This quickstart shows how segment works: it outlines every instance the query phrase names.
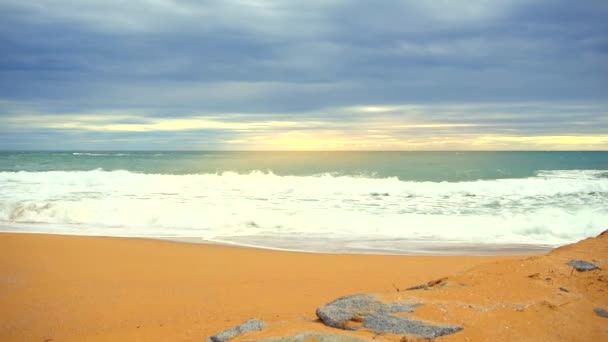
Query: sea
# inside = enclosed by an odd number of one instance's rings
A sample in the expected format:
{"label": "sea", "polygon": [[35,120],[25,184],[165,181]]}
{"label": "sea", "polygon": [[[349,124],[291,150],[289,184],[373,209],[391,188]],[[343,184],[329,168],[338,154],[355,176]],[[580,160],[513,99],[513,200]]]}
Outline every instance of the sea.
{"label": "sea", "polygon": [[286,250],[331,253],[423,254],[489,254],[538,252],[596,235],[608,228],[608,152],[289,152],[79,151],[47,152],[0,152],[0,232],[17,232],[148,238],[195,242],[218,243]]}

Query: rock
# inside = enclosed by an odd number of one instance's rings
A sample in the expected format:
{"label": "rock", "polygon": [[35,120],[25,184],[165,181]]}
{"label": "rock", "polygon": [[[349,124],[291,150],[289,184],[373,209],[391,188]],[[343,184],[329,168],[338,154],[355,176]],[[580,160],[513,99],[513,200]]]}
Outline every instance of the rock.
{"label": "rock", "polygon": [[401,334],[408,334],[420,336],[424,338],[431,339],[441,336],[457,332],[463,329],[462,327],[450,325],[439,325],[411,319],[389,315],[372,314],[365,317],[362,326],[378,334],[384,333]]}
{"label": "rock", "polygon": [[224,330],[216,334],[205,339],[204,342],[224,342],[229,340],[245,332],[261,330],[268,325],[260,320],[252,319],[242,323],[239,325],[229,329]]}
{"label": "rock", "polygon": [[601,317],[608,318],[608,311],[602,308],[596,307],[593,311],[599,316]]}
{"label": "rock", "polygon": [[560,287],[559,290],[563,292],[569,292],[569,290],[568,289],[564,287]]}
{"label": "rock", "polygon": [[408,313],[413,312],[414,308],[422,304],[408,302],[386,303],[381,302],[371,295],[360,294],[339,298],[328,304],[317,309],[317,315],[325,325],[336,328],[347,330],[357,330],[363,327],[377,333],[407,334],[419,336],[425,338],[433,338],[462,330],[462,327],[449,325],[442,325],[391,315],[394,313]]}
{"label": "rock", "polygon": [[427,290],[433,287],[438,285],[443,286],[447,283],[443,282],[448,278],[445,277],[440,279],[430,281],[424,284],[419,285],[408,288],[405,290],[421,290],[419,289]]}
{"label": "rock", "polygon": [[305,332],[294,335],[285,337],[264,339],[249,341],[250,342],[308,342],[312,341],[319,342],[370,342],[374,340],[364,339],[357,337],[346,335],[331,334],[323,333]]}
{"label": "rock", "polygon": [[370,314],[377,313],[412,312],[414,307],[420,304],[408,303],[394,303],[388,304],[380,302],[370,295],[364,294],[358,294],[349,296],[341,297],[326,305],[318,308],[315,314],[322,320],[325,325],[336,328],[348,330],[357,330],[358,326],[348,325],[349,322],[360,322],[363,317]]}
{"label": "rock", "polygon": [[577,260],[573,259],[568,262],[567,265],[571,266],[580,272],[589,271],[596,269],[599,269],[599,267],[593,263],[582,260]]}

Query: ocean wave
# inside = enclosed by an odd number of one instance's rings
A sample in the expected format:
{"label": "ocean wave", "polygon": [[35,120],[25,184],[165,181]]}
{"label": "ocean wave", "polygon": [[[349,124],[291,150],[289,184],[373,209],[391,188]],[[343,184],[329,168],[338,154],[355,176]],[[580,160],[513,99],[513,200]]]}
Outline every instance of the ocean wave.
{"label": "ocean wave", "polygon": [[194,236],[219,240],[237,236],[290,236],[301,239],[313,236],[340,239],[376,239],[380,238],[448,240],[475,242],[493,241],[507,243],[556,244],[566,243],[599,233],[608,221],[608,179],[602,170],[539,171],[535,177],[457,182],[422,182],[402,181],[396,178],[372,178],[324,174],[312,176],[281,176],[268,172],[200,174],[186,175],[146,174],[123,171],[92,171],[0,172],[0,219],[3,227],[16,228],[29,223],[38,229],[71,233],[128,236]]}
{"label": "ocean wave", "polygon": [[72,152],[71,155],[76,156],[130,156],[134,154],[126,153],[101,153],[83,152]]}
{"label": "ocean wave", "polygon": [[452,182],[408,181],[400,180],[396,177],[377,178],[373,175],[347,176],[334,173],[326,173],[308,176],[281,176],[268,171],[255,171],[248,173],[228,172],[184,175],[139,173],[124,170],[106,171],[99,168],[88,171],[49,171],[35,172],[21,171],[13,172],[5,171],[0,173],[0,182],[8,183],[39,184],[53,186],[123,186],[127,182],[131,183],[133,188],[144,192],[157,188],[164,189],[173,187],[188,190],[194,186],[220,189],[229,186],[244,190],[257,191],[261,194],[286,191],[291,192],[296,191],[317,195],[338,193],[359,194],[387,193],[393,195],[446,196],[454,195],[473,196],[496,196],[500,195],[531,196],[545,196],[586,193],[608,193],[608,181],[605,176],[606,171],[596,170],[539,171],[536,177]]}

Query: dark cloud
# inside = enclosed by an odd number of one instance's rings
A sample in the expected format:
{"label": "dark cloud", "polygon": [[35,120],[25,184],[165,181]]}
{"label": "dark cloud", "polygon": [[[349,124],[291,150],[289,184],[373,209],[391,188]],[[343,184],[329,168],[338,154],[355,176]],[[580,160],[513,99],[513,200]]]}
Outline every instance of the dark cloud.
{"label": "dark cloud", "polygon": [[[107,113],[137,116],[116,123],[143,118],[221,116],[223,121],[290,120],[359,121],[361,115],[346,109],[355,106],[422,105],[425,113],[398,112],[391,114],[394,121],[415,119],[427,122],[498,124],[502,133],[509,131],[519,134],[594,134],[608,129],[606,114],[608,79],[608,4],[603,1],[431,1],[261,1],[118,1],[56,2],[7,0],[0,4],[0,115],[7,120],[18,115],[91,114],[102,116]],[[10,147],[12,134],[6,133],[1,144]],[[49,129],[35,134],[50,137],[58,133]],[[138,138],[147,142],[145,133],[125,133]],[[465,110],[449,111],[444,108],[465,105]],[[492,107],[486,111],[475,111],[483,104]],[[208,139],[224,139],[207,133]],[[313,129],[303,124],[301,130]]]}

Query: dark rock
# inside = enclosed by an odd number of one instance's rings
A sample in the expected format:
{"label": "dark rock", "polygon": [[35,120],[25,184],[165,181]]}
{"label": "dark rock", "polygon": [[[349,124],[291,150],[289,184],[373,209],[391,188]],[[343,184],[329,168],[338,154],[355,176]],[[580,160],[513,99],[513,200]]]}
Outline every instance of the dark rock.
{"label": "dark rock", "polygon": [[569,290],[567,288],[561,287],[558,289],[563,292],[569,292]]}
{"label": "dark rock", "polygon": [[224,330],[216,334],[205,339],[204,342],[224,342],[229,340],[245,332],[261,330],[268,325],[260,320],[252,319],[242,323],[239,325],[229,329]]}
{"label": "dark rock", "polygon": [[602,308],[596,307],[593,311],[599,316],[601,317],[608,318],[608,311]]}
{"label": "dark rock", "polygon": [[439,279],[430,281],[424,284],[419,285],[408,288],[405,290],[421,290],[419,289],[427,290],[438,285],[443,286],[447,283],[444,282],[447,278],[444,277]]}
{"label": "dark rock", "polygon": [[357,337],[347,335],[331,334],[323,333],[305,332],[294,335],[285,337],[264,339],[254,340],[249,342],[302,342],[306,341],[327,342],[370,342],[374,340],[364,339]]}
{"label": "dark rock", "polygon": [[370,295],[361,294],[338,298],[332,302],[317,309],[317,315],[324,324],[332,327],[347,330],[357,330],[362,327],[366,328],[376,333],[382,333],[405,334],[416,335],[425,338],[433,338],[462,330],[462,327],[449,325],[440,325],[392,315],[394,313],[408,313],[413,312],[413,309],[422,304],[405,302],[389,303],[384,303]]}
{"label": "dark rock", "polygon": [[426,284],[421,284],[412,287],[406,288],[406,291],[415,290],[426,290],[430,287]]}
{"label": "dark rock", "polygon": [[566,264],[570,266],[571,266],[575,269],[580,272],[589,271],[600,268],[596,265],[590,262],[582,260],[575,260],[573,259]]}
{"label": "dark rock", "polygon": [[349,322],[360,322],[363,317],[367,315],[380,312],[381,313],[410,312],[419,304],[409,303],[395,303],[387,304],[376,300],[373,296],[364,294],[358,294],[349,296],[341,297],[326,305],[318,308],[315,314],[322,320],[325,325],[336,328],[348,330],[358,330],[357,326],[348,325]]}
{"label": "dark rock", "polygon": [[450,325],[439,325],[411,319],[389,315],[372,314],[365,317],[362,326],[378,334],[382,333],[403,334],[408,334],[420,336],[424,338],[432,339],[441,336],[457,332],[463,329],[462,327]]}

